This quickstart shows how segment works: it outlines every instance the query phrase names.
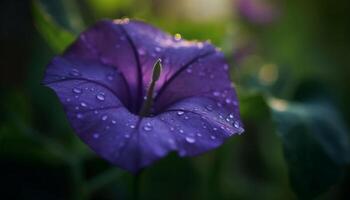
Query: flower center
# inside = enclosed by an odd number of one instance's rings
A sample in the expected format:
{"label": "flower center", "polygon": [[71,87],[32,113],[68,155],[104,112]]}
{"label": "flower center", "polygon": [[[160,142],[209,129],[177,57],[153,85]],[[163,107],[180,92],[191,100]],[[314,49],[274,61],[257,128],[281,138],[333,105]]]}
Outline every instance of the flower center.
{"label": "flower center", "polygon": [[143,104],[139,114],[141,116],[148,116],[150,113],[153,103],[153,98],[154,88],[157,80],[159,79],[162,69],[161,59],[158,59],[155,63],[153,67],[152,74],[152,78],[148,89],[147,92],[146,98]]}

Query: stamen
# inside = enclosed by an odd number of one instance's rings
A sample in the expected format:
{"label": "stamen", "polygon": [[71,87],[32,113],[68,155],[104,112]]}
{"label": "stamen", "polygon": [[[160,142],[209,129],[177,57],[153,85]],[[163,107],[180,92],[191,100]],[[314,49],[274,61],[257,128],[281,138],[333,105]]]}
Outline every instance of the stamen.
{"label": "stamen", "polygon": [[150,111],[152,107],[153,103],[153,96],[155,84],[158,79],[159,79],[162,69],[161,59],[158,59],[154,65],[153,67],[152,74],[152,79],[149,87],[147,92],[146,99],[143,104],[142,108],[139,114],[142,116],[146,116],[150,114]]}

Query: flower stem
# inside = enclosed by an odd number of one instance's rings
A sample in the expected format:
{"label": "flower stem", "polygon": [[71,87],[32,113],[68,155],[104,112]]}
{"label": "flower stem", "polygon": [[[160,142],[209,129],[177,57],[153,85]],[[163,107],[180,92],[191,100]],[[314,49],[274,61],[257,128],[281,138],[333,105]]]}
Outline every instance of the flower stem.
{"label": "flower stem", "polygon": [[135,200],[139,200],[140,196],[140,179],[141,173],[136,174],[133,178],[132,189],[132,199]]}

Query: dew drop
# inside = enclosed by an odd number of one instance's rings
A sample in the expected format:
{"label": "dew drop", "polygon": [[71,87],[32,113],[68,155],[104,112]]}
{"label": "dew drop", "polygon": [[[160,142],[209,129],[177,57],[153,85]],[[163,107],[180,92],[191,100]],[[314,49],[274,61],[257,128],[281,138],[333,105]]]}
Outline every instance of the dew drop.
{"label": "dew drop", "polygon": [[116,121],[114,120],[110,121],[113,123],[111,124],[116,124]]}
{"label": "dew drop", "polygon": [[226,64],[225,63],[223,67],[226,72],[229,68],[230,67]]}
{"label": "dew drop", "polygon": [[177,114],[178,115],[180,116],[184,114],[184,112],[182,111],[178,111]]}
{"label": "dew drop", "polygon": [[239,128],[240,126],[239,127],[239,122],[237,120],[235,123],[234,121],[234,126],[235,128]]}
{"label": "dew drop", "polygon": [[146,131],[151,131],[153,128],[151,124],[152,123],[147,122],[144,126],[143,129]]}
{"label": "dew drop", "polygon": [[192,69],[190,68],[188,68],[186,69],[187,73],[192,73]]}
{"label": "dew drop", "polygon": [[87,104],[85,102],[81,102],[80,105],[83,107],[87,107]]}
{"label": "dew drop", "polygon": [[195,134],[199,137],[202,137],[202,134],[200,133]]}
{"label": "dew drop", "polygon": [[174,127],[170,127],[170,131],[174,131],[176,129]]}
{"label": "dew drop", "polygon": [[180,133],[184,133],[184,130],[182,129],[179,130]]}
{"label": "dew drop", "polygon": [[214,140],[217,138],[213,135],[209,137],[213,140]]}
{"label": "dew drop", "polygon": [[213,127],[213,130],[215,131],[219,130],[215,127]]}
{"label": "dew drop", "polygon": [[230,98],[226,98],[225,101],[228,105],[229,104],[231,103],[231,99]]}
{"label": "dew drop", "polygon": [[96,95],[96,98],[101,101],[104,101],[105,99],[104,94],[102,93],[100,93]]}
{"label": "dew drop", "polygon": [[78,88],[73,88],[73,90],[72,91],[77,94],[83,93],[82,92],[82,90]]}
{"label": "dew drop", "polygon": [[94,133],[93,136],[93,138],[97,139],[97,137],[98,139],[100,135],[98,133]]}
{"label": "dew drop", "polygon": [[181,40],[181,34],[178,33],[174,35],[174,39],[177,41]]}
{"label": "dew drop", "polygon": [[160,52],[162,49],[159,47],[155,47],[155,51],[158,52]]}
{"label": "dew drop", "polygon": [[103,115],[101,119],[104,121],[108,119],[108,116],[107,115]]}
{"label": "dew drop", "polygon": [[133,129],[137,126],[134,125],[130,125],[129,127]]}
{"label": "dew drop", "polygon": [[125,134],[124,137],[126,138],[130,138],[130,135],[129,134]]}
{"label": "dew drop", "polygon": [[174,140],[170,138],[169,140],[168,138],[168,142],[172,145],[175,145],[175,141]]}
{"label": "dew drop", "polygon": [[72,69],[72,72],[71,70],[70,75],[75,76],[81,76],[81,73],[76,69]]}
{"label": "dew drop", "polygon": [[108,74],[110,75],[107,75],[107,79],[110,81],[114,80],[114,78],[112,74]]}
{"label": "dew drop", "polygon": [[145,56],[146,52],[143,48],[139,48],[138,51],[139,55],[143,56],[144,54]]}
{"label": "dew drop", "polygon": [[220,96],[220,92],[216,91],[214,91],[213,94],[212,92],[213,96],[217,96],[215,97]]}
{"label": "dew drop", "polygon": [[80,113],[79,113],[75,116],[79,119],[82,119],[83,117],[84,116]]}
{"label": "dew drop", "polygon": [[71,100],[72,99],[68,98],[67,97],[66,102],[70,102]]}
{"label": "dew drop", "polygon": [[212,111],[213,110],[213,106],[211,105],[207,105],[206,108],[208,111]]}
{"label": "dew drop", "polygon": [[219,102],[217,102],[217,106],[220,107],[222,107],[222,104]]}
{"label": "dew drop", "polygon": [[94,110],[94,114],[98,114],[99,113],[98,110]]}
{"label": "dew drop", "polygon": [[186,120],[190,118],[187,116],[184,117]]}
{"label": "dew drop", "polygon": [[195,143],[195,139],[191,137],[186,137],[185,140],[189,143]]}

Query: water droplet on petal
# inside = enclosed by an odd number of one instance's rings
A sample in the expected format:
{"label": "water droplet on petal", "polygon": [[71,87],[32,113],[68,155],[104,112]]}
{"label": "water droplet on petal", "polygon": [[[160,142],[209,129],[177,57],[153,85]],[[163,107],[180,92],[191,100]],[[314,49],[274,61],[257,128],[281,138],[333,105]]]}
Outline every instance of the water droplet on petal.
{"label": "water droplet on petal", "polygon": [[158,52],[160,52],[162,49],[159,47],[155,47],[155,51]]}
{"label": "water droplet on petal", "polygon": [[179,129],[180,134],[181,133],[184,133],[184,130],[183,129]]}
{"label": "water droplet on petal", "polygon": [[187,116],[184,117],[186,120],[190,118]]}
{"label": "water droplet on petal", "polygon": [[134,129],[136,126],[132,124],[131,126],[130,124],[130,128]]}
{"label": "water droplet on petal", "polygon": [[81,76],[81,73],[76,69],[72,69],[72,72],[71,70],[70,75],[75,76]]}
{"label": "water droplet on petal", "polygon": [[225,71],[226,69],[226,72],[229,68],[230,67],[226,64],[225,63],[223,67]]}
{"label": "water droplet on petal", "polygon": [[233,105],[238,106],[238,102],[237,101],[233,101]]}
{"label": "water droplet on petal", "polygon": [[96,95],[96,98],[101,101],[104,101],[105,99],[104,94],[102,93],[100,93]]}
{"label": "water droplet on petal", "polygon": [[213,110],[213,106],[211,105],[207,105],[206,108],[208,111],[212,111]]}
{"label": "water droplet on petal", "polygon": [[146,52],[143,48],[139,48],[138,51],[139,55],[143,56],[144,54],[145,56]]}
{"label": "water droplet on petal", "polygon": [[181,34],[178,33],[174,35],[174,39],[177,41],[181,40]]}
{"label": "water droplet on petal", "polygon": [[94,133],[93,136],[93,138],[97,139],[97,137],[98,139],[100,135],[98,133]]}
{"label": "water droplet on petal", "polygon": [[103,115],[101,119],[104,121],[108,119],[108,116],[107,115]]}
{"label": "water droplet on petal", "polygon": [[220,96],[220,92],[216,91],[214,91],[213,94],[213,96]]}
{"label": "water droplet on petal", "polygon": [[82,92],[82,90],[78,88],[73,88],[73,90],[72,91],[77,94],[83,93]]}
{"label": "water droplet on petal", "polygon": [[185,138],[188,143],[195,143],[195,139],[191,137],[187,137]]}
{"label": "water droplet on petal", "polygon": [[116,124],[116,121],[114,120],[110,121],[113,123],[111,124]]}
{"label": "water droplet on petal", "polygon": [[114,78],[112,74],[108,74],[110,75],[107,75],[107,79],[110,81],[114,80]]}
{"label": "water droplet on petal", "polygon": [[174,127],[170,127],[170,131],[174,131],[176,129]]}
{"label": "water droplet on petal", "polygon": [[129,134],[125,134],[124,137],[126,138],[130,138],[130,135]]}
{"label": "water droplet on petal", "polygon": [[192,69],[190,68],[188,68],[186,69],[187,73],[192,73]]}
{"label": "water droplet on petal", "polygon": [[234,122],[234,127],[239,128],[240,126],[238,121]]}
{"label": "water droplet on petal", "polygon": [[180,116],[184,114],[184,111],[178,111],[177,114],[178,115]]}
{"label": "water droplet on petal", "polygon": [[203,135],[200,133],[195,134],[199,137],[201,137]]}
{"label": "water droplet on petal", "polygon": [[75,116],[79,119],[82,119],[83,117],[84,116],[80,113],[79,113]]}
{"label": "water droplet on petal", "polygon": [[147,122],[144,126],[143,129],[146,131],[151,131],[153,128],[151,124],[152,123]]}
{"label": "water droplet on petal", "polygon": [[209,137],[213,140],[214,140],[217,138],[213,135]]}
{"label": "water droplet on petal", "polygon": [[81,102],[80,105],[83,107],[87,107],[87,104],[85,102]]}
{"label": "water droplet on petal", "polygon": [[215,127],[213,127],[213,130],[215,131],[219,130]]}
{"label": "water droplet on petal", "polygon": [[231,99],[230,98],[226,98],[225,101],[228,105],[229,104],[231,103]]}
{"label": "water droplet on petal", "polygon": [[67,98],[66,101],[69,102],[72,100],[69,98]]}

